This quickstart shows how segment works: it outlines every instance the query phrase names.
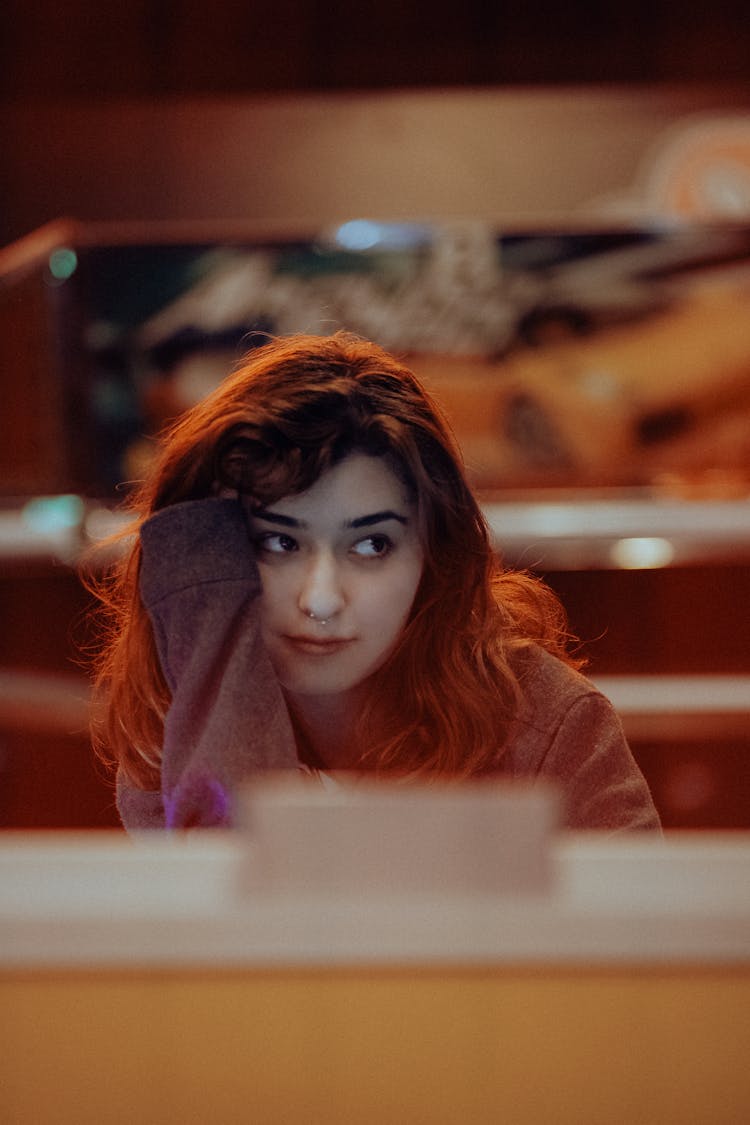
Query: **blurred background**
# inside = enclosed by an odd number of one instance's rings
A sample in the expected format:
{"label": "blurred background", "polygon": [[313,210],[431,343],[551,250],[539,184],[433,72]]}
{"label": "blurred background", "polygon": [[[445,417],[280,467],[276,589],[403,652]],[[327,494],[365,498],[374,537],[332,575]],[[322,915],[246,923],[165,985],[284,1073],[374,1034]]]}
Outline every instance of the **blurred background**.
{"label": "blurred background", "polygon": [[0,368],[3,432],[0,467],[0,827],[90,827],[116,824],[111,784],[92,756],[86,731],[88,696],[79,650],[90,640],[79,563],[90,545],[118,524],[117,507],[148,462],[158,428],[208,391],[262,333],[351,327],[405,356],[446,406],[504,559],[537,571],[561,594],[596,681],[613,697],[667,827],[750,827],[750,570],[750,8],[734,1],[571,4],[436,3],[188,0],[120,5],[10,1],[0,9]]}

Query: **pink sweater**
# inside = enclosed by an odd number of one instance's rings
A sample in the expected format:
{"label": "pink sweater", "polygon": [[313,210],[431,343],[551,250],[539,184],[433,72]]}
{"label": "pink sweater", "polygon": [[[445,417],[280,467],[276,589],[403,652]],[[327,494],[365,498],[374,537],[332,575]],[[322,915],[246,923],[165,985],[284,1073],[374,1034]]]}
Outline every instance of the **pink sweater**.
{"label": "pink sweater", "polygon": [[[241,506],[234,500],[209,499],[181,503],[156,513],[140,530],[143,550],[140,591],[154,629],[157,650],[173,698],[165,721],[161,791],[138,790],[118,775],[117,800],[121,818],[127,830],[231,825],[233,795],[239,782],[256,771],[301,768],[285,702],[260,638],[257,609],[260,583]],[[511,776],[554,778],[562,788],[568,828],[659,829],[659,819],[646,783],[627,744],[618,718],[610,702],[585,678],[548,653],[536,649],[520,679],[524,700],[498,753],[497,771]]]}

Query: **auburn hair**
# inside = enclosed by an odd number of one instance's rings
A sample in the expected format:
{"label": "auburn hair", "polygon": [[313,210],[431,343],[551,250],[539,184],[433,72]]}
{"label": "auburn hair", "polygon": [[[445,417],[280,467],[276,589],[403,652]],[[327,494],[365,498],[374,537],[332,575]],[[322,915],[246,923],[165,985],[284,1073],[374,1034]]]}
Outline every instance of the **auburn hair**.
{"label": "auburn hair", "polygon": [[329,336],[300,335],[276,339],[252,351],[221,385],[162,434],[159,450],[148,476],[127,503],[134,519],[119,538],[128,541],[111,570],[91,583],[97,596],[100,645],[95,662],[94,742],[101,756],[141,789],[159,788],[163,724],[170,702],[149,619],[137,591],[140,562],[139,526],[156,511],[177,502],[210,496],[220,484],[245,491],[263,505],[307,489],[327,470],[353,451],[384,457],[415,500],[425,565],[409,620],[389,661],[373,677],[357,724],[361,766],[376,772],[470,776],[497,768],[505,736],[519,697],[519,671],[531,644],[540,645],[571,663],[566,617],[555,594],[536,577],[503,568],[492,545],[482,511],[467,482],[459,447],[438,405],[408,368],[377,345],[342,331]]}

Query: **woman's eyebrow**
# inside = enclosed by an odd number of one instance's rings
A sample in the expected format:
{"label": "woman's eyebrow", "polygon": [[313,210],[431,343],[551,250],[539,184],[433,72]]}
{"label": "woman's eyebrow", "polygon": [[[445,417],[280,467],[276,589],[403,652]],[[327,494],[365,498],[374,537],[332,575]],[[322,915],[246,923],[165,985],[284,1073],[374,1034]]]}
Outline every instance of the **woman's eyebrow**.
{"label": "woman's eyebrow", "polygon": [[[405,525],[409,523],[406,517],[392,510],[388,509],[348,520],[341,525],[345,528],[357,529],[374,525],[390,520],[395,520]],[[252,517],[267,522],[290,528],[304,529],[309,526],[306,522],[274,511],[259,508],[252,511]]]}
{"label": "woman's eyebrow", "polygon": [[258,508],[252,511],[252,517],[257,519],[287,527],[298,528],[304,528],[308,525],[303,521],[278,513],[272,511]]}
{"label": "woman's eyebrow", "polygon": [[409,522],[406,517],[392,510],[384,510],[347,521],[345,527],[356,528],[367,527],[382,522],[390,520],[395,520],[405,525]]}

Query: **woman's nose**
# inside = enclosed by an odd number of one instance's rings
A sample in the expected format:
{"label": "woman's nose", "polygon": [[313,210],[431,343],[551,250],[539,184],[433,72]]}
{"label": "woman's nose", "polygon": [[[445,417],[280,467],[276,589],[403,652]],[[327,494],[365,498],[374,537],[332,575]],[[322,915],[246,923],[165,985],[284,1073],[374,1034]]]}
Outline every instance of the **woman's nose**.
{"label": "woman's nose", "polygon": [[299,607],[305,616],[321,621],[327,621],[338,613],[344,607],[345,599],[335,558],[329,552],[318,552],[312,557],[306,570],[299,596]]}

